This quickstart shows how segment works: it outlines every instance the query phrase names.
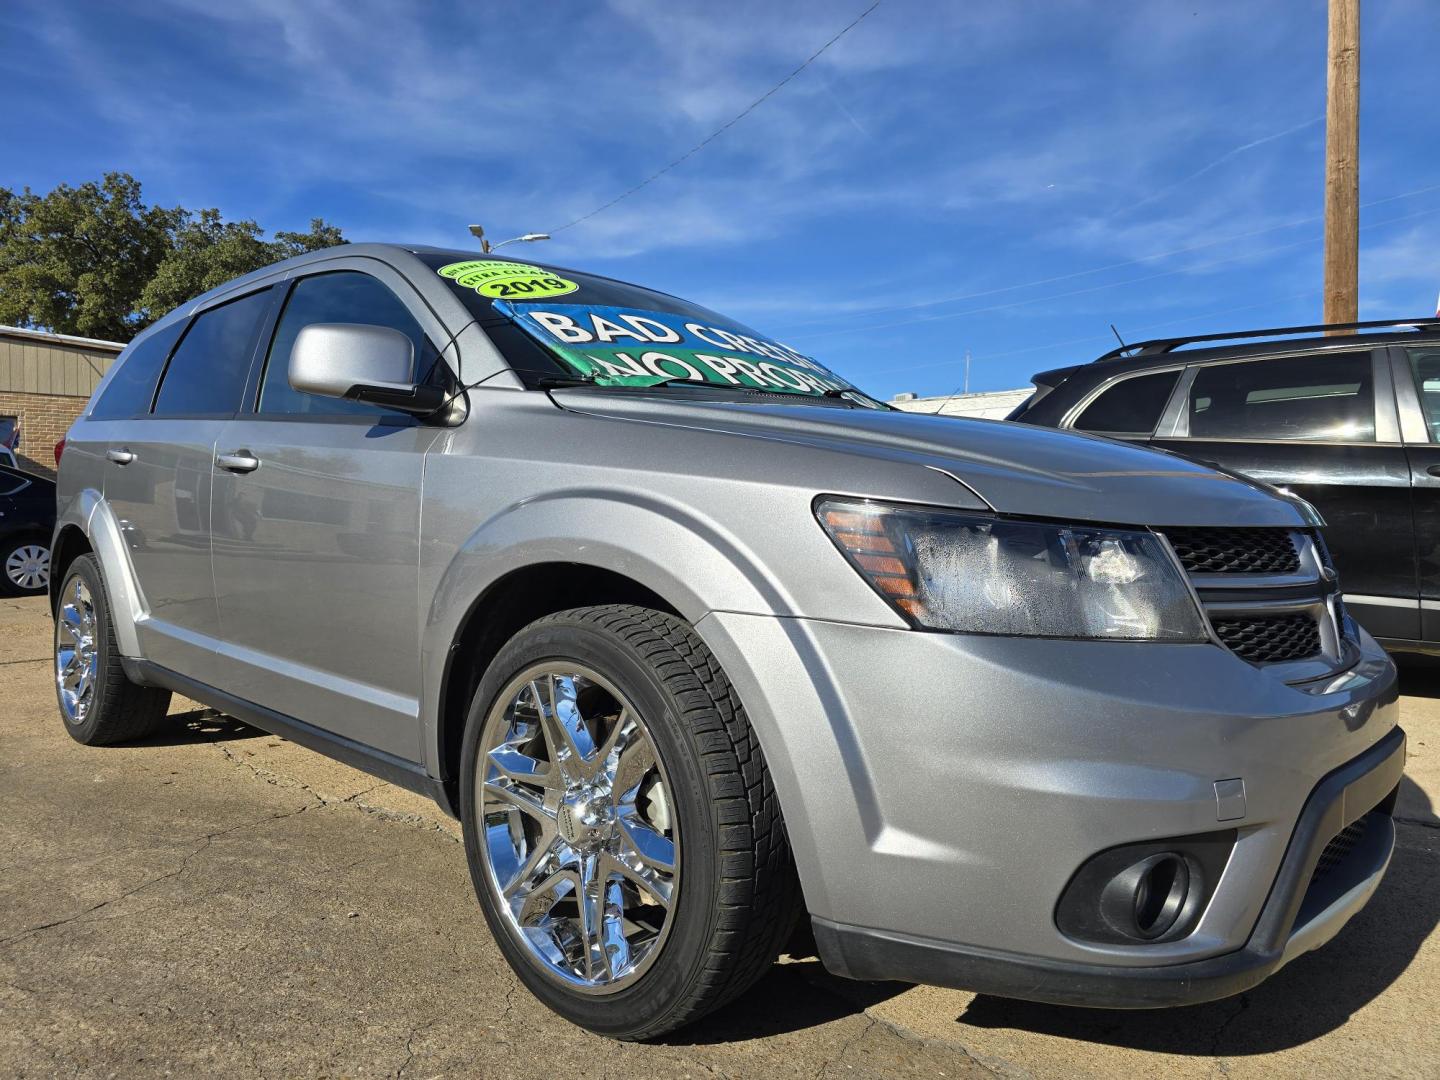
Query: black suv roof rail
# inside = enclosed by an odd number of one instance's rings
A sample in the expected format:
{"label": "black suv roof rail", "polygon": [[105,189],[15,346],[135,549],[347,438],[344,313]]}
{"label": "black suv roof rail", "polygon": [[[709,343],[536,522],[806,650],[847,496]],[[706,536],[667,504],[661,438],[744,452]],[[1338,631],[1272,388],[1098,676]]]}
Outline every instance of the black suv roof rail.
{"label": "black suv roof rail", "polygon": [[1337,330],[1355,330],[1407,326],[1415,328],[1440,328],[1440,315],[1420,318],[1380,320],[1259,329],[1147,340],[1121,346],[1099,357],[1096,362],[1132,356],[1168,353],[1182,345],[1200,342],[1325,332]]}

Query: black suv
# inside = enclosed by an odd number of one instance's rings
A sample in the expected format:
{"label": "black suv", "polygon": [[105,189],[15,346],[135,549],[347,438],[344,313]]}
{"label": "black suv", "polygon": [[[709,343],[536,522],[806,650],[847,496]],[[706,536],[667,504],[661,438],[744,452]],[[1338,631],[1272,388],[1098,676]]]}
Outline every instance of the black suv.
{"label": "black suv", "polygon": [[1118,348],[1092,362],[1035,374],[1035,392],[1008,417],[1024,423],[1085,431],[1165,449],[1286,489],[1314,503],[1327,522],[1324,535],[1345,585],[1346,604],[1355,618],[1392,650],[1440,653],[1440,318],[1268,329],[1148,341]]}

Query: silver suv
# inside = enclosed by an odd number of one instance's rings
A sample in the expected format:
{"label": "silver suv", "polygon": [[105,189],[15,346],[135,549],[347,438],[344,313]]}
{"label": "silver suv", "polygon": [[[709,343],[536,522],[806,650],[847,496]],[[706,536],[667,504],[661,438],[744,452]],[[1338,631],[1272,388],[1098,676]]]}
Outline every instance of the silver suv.
{"label": "silver suv", "polygon": [[307,255],[239,279],[186,304],[134,340],[69,433],[61,462],[52,580],[57,694],[67,731],[86,745],[141,738],[161,726],[174,691],[434,798],[462,821],[474,888],[500,948],[529,989],[569,1020],[629,1040],[666,1033],[735,997],[764,972],[804,919],[826,967],[844,976],[934,983],[1051,1002],[1118,1007],[1172,1006],[1235,994],[1333,936],[1377,888],[1393,849],[1391,813],[1405,758],[1393,665],[1346,613],[1309,505],[1167,454],[1069,432],[897,413],[787,346],[676,297],[580,272],[429,248],[357,245]]}

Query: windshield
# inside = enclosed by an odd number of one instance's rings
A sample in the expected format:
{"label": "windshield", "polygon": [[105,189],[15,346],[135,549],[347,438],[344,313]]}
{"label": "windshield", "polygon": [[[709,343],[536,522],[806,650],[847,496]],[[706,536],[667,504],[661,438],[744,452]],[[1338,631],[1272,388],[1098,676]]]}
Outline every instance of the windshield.
{"label": "windshield", "polygon": [[491,257],[463,260],[427,253],[419,256],[447,282],[485,328],[512,366],[531,381],[558,376],[601,387],[711,386],[739,392],[764,392],[823,398],[851,391],[868,405],[870,400],[843,378],[803,354],[715,312],[659,292],[582,273]]}

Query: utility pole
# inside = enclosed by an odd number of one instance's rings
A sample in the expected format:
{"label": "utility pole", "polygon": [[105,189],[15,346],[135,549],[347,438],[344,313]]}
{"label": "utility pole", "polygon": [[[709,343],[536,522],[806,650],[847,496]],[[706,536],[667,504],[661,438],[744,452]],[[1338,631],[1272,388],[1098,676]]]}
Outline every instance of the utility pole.
{"label": "utility pole", "polygon": [[971,359],[970,351],[967,348],[964,358],[964,371],[963,390],[965,394],[969,394],[969,383]]}
{"label": "utility pole", "polygon": [[1359,45],[1360,0],[1329,0],[1325,193],[1325,228],[1323,322],[1343,323],[1358,321],[1358,197]]}

